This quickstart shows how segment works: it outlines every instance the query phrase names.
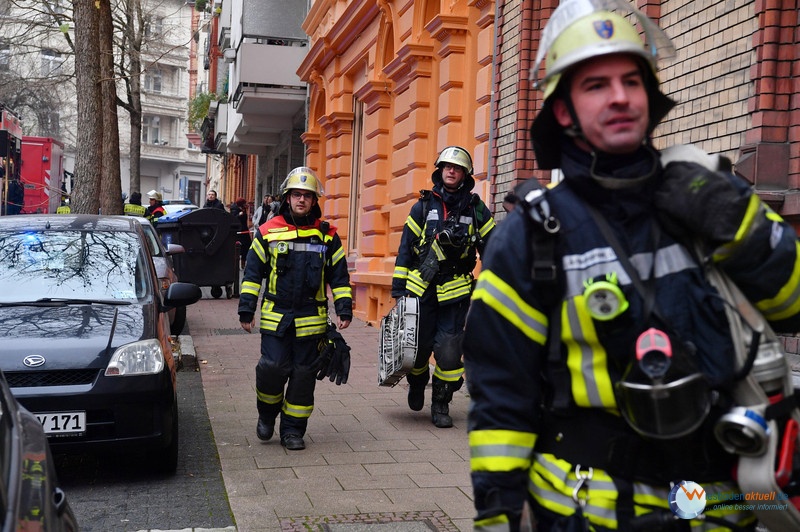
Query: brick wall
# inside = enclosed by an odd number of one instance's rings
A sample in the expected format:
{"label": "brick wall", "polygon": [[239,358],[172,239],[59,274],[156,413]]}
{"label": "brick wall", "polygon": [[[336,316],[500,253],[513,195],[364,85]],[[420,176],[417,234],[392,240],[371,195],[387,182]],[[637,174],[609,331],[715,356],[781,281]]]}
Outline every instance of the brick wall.
{"label": "brick wall", "polygon": [[660,25],[672,40],[678,52],[674,61],[661,67],[659,73],[662,83],[662,90],[679,103],[656,131],[655,144],[660,147],[676,144],[694,143],[710,152],[724,154],[733,161],[737,160],[739,148],[745,143],[745,135],[750,125],[748,102],[753,90],[749,75],[754,56],[750,40],[757,27],[753,2],[720,2],[674,1],[662,3]]}

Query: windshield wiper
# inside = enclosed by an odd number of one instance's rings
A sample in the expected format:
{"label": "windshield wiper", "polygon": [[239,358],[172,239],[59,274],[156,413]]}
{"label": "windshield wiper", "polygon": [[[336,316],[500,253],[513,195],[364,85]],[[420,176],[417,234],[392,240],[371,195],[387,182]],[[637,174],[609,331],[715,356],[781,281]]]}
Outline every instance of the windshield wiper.
{"label": "windshield wiper", "polygon": [[53,306],[84,305],[89,304],[118,305],[128,305],[133,304],[129,301],[125,300],[85,299],[56,298],[41,298],[34,301],[10,302],[4,302],[0,303],[0,307],[35,306],[39,306],[44,307]]}

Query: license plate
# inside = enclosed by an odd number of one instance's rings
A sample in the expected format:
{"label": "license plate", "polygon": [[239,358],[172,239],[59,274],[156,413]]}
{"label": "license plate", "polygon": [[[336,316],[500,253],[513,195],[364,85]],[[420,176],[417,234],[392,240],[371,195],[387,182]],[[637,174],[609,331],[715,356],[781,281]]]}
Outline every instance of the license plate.
{"label": "license plate", "polygon": [[53,412],[51,413],[37,413],[35,414],[47,435],[72,435],[81,434],[86,431],[86,412]]}

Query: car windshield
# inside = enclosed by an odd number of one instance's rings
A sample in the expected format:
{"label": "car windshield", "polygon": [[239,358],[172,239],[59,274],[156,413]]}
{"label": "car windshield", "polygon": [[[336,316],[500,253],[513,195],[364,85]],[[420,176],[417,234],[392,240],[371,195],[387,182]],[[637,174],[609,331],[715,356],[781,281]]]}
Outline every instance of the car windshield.
{"label": "car windshield", "polygon": [[122,303],[142,301],[152,296],[146,258],[139,236],[133,232],[89,231],[0,231],[0,303],[33,302],[75,302],[86,301]]}

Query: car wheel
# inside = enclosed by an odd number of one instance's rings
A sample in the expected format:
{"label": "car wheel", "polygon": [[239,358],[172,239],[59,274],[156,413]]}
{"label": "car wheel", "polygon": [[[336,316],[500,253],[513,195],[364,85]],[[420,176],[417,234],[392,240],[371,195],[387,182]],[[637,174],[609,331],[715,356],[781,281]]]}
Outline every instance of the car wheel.
{"label": "car wheel", "polygon": [[169,445],[165,448],[158,449],[150,452],[148,456],[148,460],[152,465],[154,471],[159,474],[172,475],[176,473],[179,453],[179,439],[178,416],[177,399],[173,406],[172,419],[173,417],[172,430],[172,437]]}
{"label": "car wheel", "polygon": [[170,331],[171,335],[176,336],[180,335],[184,328],[186,320],[186,307],[176,307],[175,310],[174,317],[170,325]]}
{"label": "car wheel", "polygon": [[212,286],[210,293],[215,298],[220,298],[222,294],[222,288],[219,286]]}

